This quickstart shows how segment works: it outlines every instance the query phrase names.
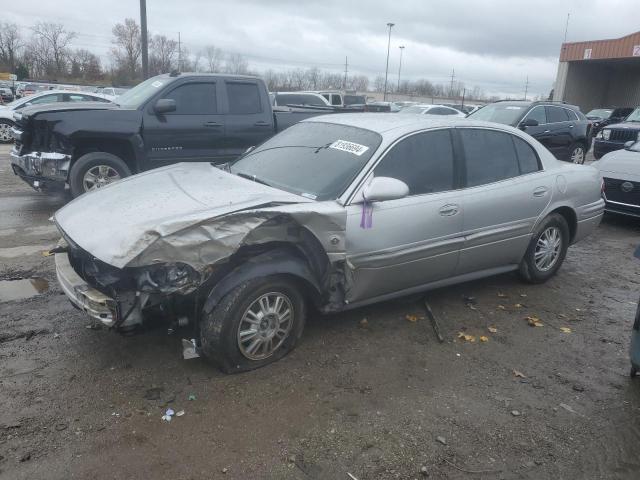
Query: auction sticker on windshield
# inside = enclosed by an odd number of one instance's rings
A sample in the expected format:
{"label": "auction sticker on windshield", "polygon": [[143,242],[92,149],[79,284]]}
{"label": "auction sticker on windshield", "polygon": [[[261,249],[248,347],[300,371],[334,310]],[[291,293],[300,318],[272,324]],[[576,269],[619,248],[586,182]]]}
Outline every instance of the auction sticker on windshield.
{"label": "auction sticker on windshield", "polygon": [[355,143],[344,140],[337,140],[328,147],[330,148],[347,152],[351,153],[357,156],[360,156],[366,152],[369,148],[369,147]]}

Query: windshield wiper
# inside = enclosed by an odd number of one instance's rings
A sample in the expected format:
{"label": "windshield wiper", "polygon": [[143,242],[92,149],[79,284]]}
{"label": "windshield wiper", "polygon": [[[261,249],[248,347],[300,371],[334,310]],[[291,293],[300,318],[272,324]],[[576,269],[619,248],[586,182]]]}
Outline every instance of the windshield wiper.
{"label": "windshield wiper", "polygon": [[237,172],[236,175],[238,176],[264,185],[271,186],[269,183],[263,180],[256,177],[256,176],[241,172]]}

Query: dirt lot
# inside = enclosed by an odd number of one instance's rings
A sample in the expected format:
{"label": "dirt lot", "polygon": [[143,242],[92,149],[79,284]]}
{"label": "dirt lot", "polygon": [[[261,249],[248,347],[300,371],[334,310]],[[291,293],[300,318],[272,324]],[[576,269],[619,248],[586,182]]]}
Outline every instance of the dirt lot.
{"label": "dirt lot", "polygon": [[[179,336],[160,328],[139,336],[124,337],[102,329],[89,329],[90,322],[67,302],[54,280],[53,259],[40,255],[58,239],[47,217],[66,201],[33,192],[10,172],[7,146],[0,147],[0,280],[41,277],[50,282],[47,291],[28,299],[0,303],[0,479],[8,479],[330,479],[412,479],[416,478],[487,479],[585,479],[640,478],[640,380],[630,381],[627,351],[635,305],[640,293],[640,263],[631,256],[640,239],[640,222],[609,217],[592,237],[571,248],[560,274],[544,286],[523,285],[511,274],[430,292],[429,298],[447,341],[439,345],[417,299],[382,304],[335,316],[311,318],[299,349],[277,364],[248,374],[225,376],[200,359],[185,361],[180,358]],[[186,412],[169,423],[160,420],[167,407]],[[544,326],[530,327],[524,317],[537,315]],[[457,338],[459,331],[476,337],[472,344]],[[417,322],[408,321],[405,315],[417,315]]]}

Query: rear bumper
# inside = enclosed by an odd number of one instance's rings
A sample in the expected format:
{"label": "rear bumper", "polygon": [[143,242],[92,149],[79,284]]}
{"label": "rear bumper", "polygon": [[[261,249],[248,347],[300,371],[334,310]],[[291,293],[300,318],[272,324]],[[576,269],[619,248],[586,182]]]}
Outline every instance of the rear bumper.
{"label": "rear bumper", "polygon": [[116,301],[90,286],[75,272],[69,261],[67,253],[56,253],[55,260],[57,280],[65,294],[73,305],[87,313],[92,318],[101,322],[105,325],[109,327],[113,326],[117,320],[118,310]]}
{"label": "rear bumper", "polygon": [[572,243],[576,243],[591,234],[601,222],[605,208],[605,202],[602,198],[597,201],[581,207],[578,212],[578,218],[575,236]]}

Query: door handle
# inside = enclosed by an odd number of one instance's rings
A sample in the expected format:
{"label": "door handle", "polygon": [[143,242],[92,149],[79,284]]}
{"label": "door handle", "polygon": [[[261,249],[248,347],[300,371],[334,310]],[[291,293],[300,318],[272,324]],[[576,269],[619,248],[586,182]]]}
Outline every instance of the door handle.
{"label": "door handle", "polygon": [[203,126],[208,127],[222,127],[223,125],[217,122],[212,121],[208,121],[203,124]]}
{"label": "door handle", "polygon": [[569,124],[569,128],[574,128],[574,126],[572,123],[570,126]]}
{"label": "door handle", "polygon": [[455,204],[449,204],[442,206],[439,210],[439,214],[442,216],[451,216],[456,215],[459,211],[459,206]]}
{"label": "door handle", "polygon": [[534,189],[533,194],[534,197],[541,197],[545,196],[548,190],[546,187],[541,186]]}
{"label": "door handle", "polygon": [[550,133],[550,130],[546,130],[542,133]]}
{"label": "door handle", "polygon": [[255,123],[254,122],[254,126],[262,127],[263,126],[270,126],[272,125],[268,122],[263,121],[259,121]]}

